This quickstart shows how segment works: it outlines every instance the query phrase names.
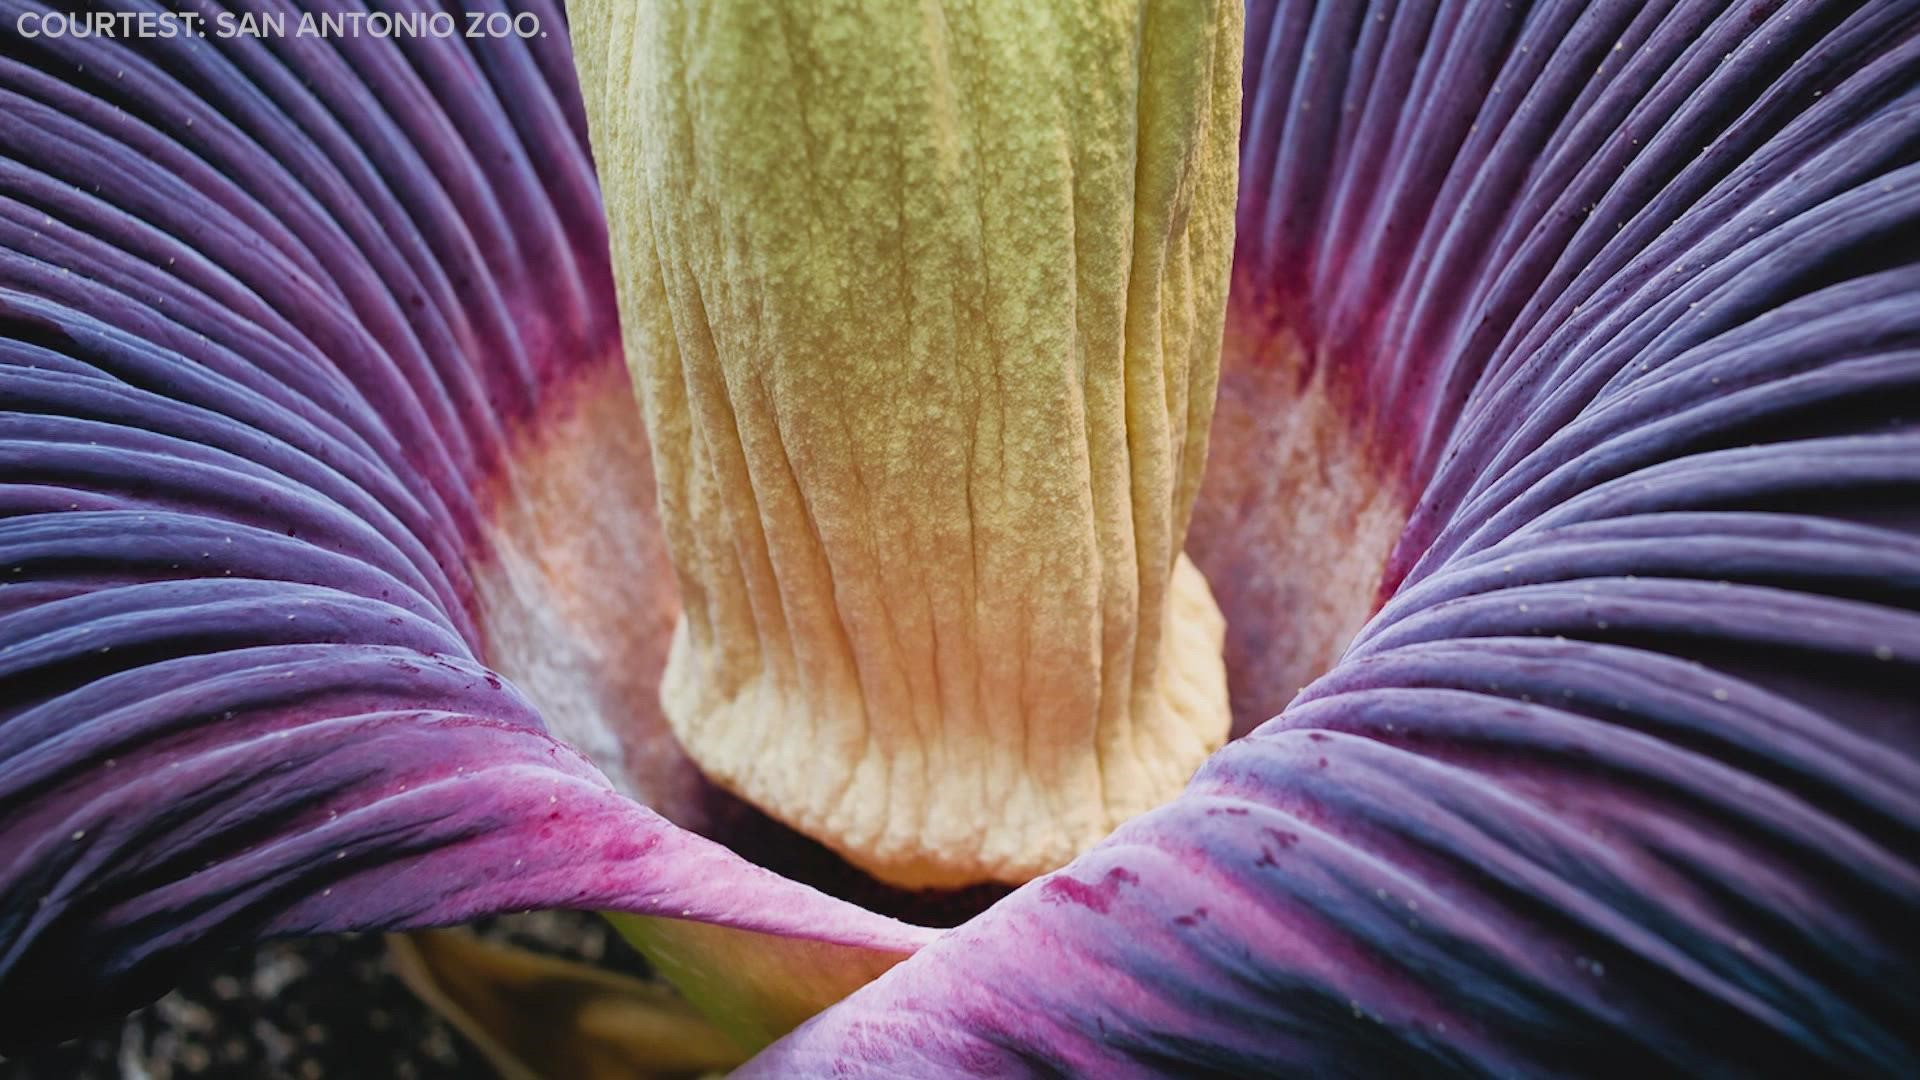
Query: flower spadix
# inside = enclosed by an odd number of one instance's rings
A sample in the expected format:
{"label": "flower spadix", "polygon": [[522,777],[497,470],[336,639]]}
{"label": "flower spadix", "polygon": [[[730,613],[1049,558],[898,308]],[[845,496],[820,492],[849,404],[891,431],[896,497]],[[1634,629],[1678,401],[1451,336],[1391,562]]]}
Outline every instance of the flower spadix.
{"label": "flower spadix", "polygon": [[608,206],[627,350],[654,450],[661,510],[684,605],[661,695],[676,734],[709,775],[885,880],[912,887],[1023,880],[1062,863],[1125,819],[1170,798],[1228,730],[1220,613],[1181,547],[1205,457],[1231,251],[1239,101],[1240,10],[1236,3],[636,4],[606,0],[573,12],[594,147]]}

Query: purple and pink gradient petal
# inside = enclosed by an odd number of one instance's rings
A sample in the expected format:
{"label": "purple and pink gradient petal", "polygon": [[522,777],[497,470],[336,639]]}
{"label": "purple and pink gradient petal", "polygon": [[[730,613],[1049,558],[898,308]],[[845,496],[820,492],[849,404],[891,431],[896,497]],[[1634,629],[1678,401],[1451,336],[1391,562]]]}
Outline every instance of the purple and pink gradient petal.
{"label": "purple and pink gradient petal", "polygon": [[[742,1076],[1912,1074],[1920,1065],[1920,319],[1920,11],[1905,3],[1675,4],[1253,4],[1249,24],[1241,231],[1221,409],[1274,418],[1215,451],[1216,472],[1279,456],[1293,436],[1333,453],[1319,467],[1405,493],[1405,532],[1369,551],[1382,603],[1334,667],[1294,697],[1289,662],[1253,654],[1290,644],[1267,604],[1312,614],[1313,563],[1275,565],[1262,586],[1217,588],[1229,623],[1269,636],[1238,642],[1235,692],[1281,714],[1211,759],[1179,802],[1129,823],[1094,851],[945,936],[756,1058]],[[1286,517],[1256,504],[1221,512],[1191,543],[1217,584]],[[1379,528],[1323,498],[1312,522],[1328,546],[1377,543]],[[1315,429],[1317,407],[1343,419],[1333,438]]]}
{"label": "purple and pink gradient petal", "polygon": [[[593,663],[611,643],[633,647],[608,668],[654,671],[671,610],[641,488],[603,503],[634,502],[630,572],[588,582],[544,548],[573,472],[644,483],[645,457],[606,425],[624,396],[602,222],[562,34],[524,41],[13,41],[0,42],[0,737],[0,1026],[8,1043],[42,1038],[151,994],[210,945],[272,934],[431,925],[521,907],[597,907],[707,922],[902,963],[750,1064],[761,1075],[1920,1072],[1920,377],[1920,12],[1902,2],[1251,5],[1239,246],[1214,456],[1190,544],[1226,609],[1240,739],[1207,763],[1181,801],[1129,823],[1091,853],[939,937],[798,886],[680,828],[742,813],[709,808],[637,683]],[[524,614],[568,662],[500,677]],[[608,623],[543,593],[598,585]]]}
{"label": "purple and pink gradient petal", "polygon": [[[591,719],[623,728],[593,762],[551,734],[533,695],[499,672],[501,608],[544,615],[555,549],[586,529],[542,521],[573,460],[552,445],[609,416],[632,430],[586,449],[610,487],[645,469],[619,348],[602,219],[559,9],[536,3],[547,37],[485,41],[273,36],[220,39],[7,38],[0,52],[0,565],[0,981],[5,1045],[47,1039],[160,992],[194,956],[261,936],[436,925],[528,907],[600,908],[707,922],[756,935],[754,949],[825,964],[839,946],[864,979],[932,935],[813,891],[675,826],[630,793],[697,822],[713,802],[680,756],[628,761],[665,731],[644,694],[629,713]],[[663,650],[672,588],[653,564],[635,564],[612,594]],[[605,492],[633,506],[621,527],[650,530],[650,489]],[[41,5],[1,3],[4,26]],[[556,652],[575,623],[553,615]]]}

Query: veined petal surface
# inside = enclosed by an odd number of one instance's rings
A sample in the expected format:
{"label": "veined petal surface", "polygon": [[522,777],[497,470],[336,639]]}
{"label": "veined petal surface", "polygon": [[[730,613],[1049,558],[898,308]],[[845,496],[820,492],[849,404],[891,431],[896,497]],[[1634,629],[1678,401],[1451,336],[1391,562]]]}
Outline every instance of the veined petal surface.
{"label": "veined petal surface", "polygon": [[[1280,714],[1214,756],[1178,802],[1129,822],[1098,848],[943,938],[755,1059],[745,1075],[1912,1075],[1920,1062],[1920,429],[1920,12],[1910,2],[1681,3],[1254,3],[1249,10],[1238,254],[1213,458],[1189,546],[1222,597],[1236,706]],[[1317,649],[1340,659],[1296,697]]]}
{"label": "veined petal surface", "polygon": [[[698,822],[704,790],[660,724],[654,689],[676,603],[664,576],[643,439],[619,349],[601,213],[559,7],[541,1],[513,9],[546,29],[528,38],[296,34],[300,5],[190,3],[207,36],[87,38],[24,31],[48,6],[0,2],[0,491],[0,1047],[46,1039],[164,989],[190,951],[266,935],[425,926],[534,907],[600,908],[708,922],[757,935],[751,953],[821,968],[830,1001],[909,951],[927,934],[795,885],[667,822]],[[218,36],[219,16],[284,17],[283,32]],[[382,5],[424,19],[437,4]],[[128,2],[117,9],[158,16],[162,5]]]}
{"label": "veined petal surface", "polygon": [[[1190,546],[1220,588],[1242,721],[1262,721],[1344,648],[1344,658],[1275,719],[1213,759],[1182,798],[921,952],[757,1061],[771,1075],[1705,1072],[1914,1072],[1917,1063],[1915,674],[1920,651],[1920,445],[1915,414],[1919,52],[1911,3],[1253,5],[1250,9],[1239,259],[1214,456]],[[875,946],[882,965],[923,937],[752,871],[614,793],[614,781],[672,808],[694,801],[631,737],[594,721],[612,703],[649,701],[647,635],[673,617],[637,567],[660,557],[640,529],[564,530],[565,508],[626,506],[567,480],[588,466],[645,483],[644,448],[602,449],[594,409],[624,405],[592,193],[560,35],[524,44],[0,42],[0,363],[0,581],[0,919],[9,1040],[51,1035],[73,1007],[112,1008],[161,985],[185,948],[256,934],[443,922],[489,910],[555,904],[614,906]],[[1326,463],[1322,480],[1242,468],[1263,461]],[[534,706],[603,769],[546,734]]]}

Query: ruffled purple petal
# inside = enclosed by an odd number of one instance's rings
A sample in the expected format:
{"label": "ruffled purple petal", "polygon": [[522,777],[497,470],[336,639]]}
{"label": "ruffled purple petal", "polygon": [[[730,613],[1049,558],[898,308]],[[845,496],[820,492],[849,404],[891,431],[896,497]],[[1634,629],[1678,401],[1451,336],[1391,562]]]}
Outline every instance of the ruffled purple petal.
{"label": "ruffled purple petal", "polygon": [[[1134,821],[1068,868],[1031,884],[768,1050],[745,1075],[1911,1075],[1920,1063],[1920,291],[1920,12],[1911,3],[1255,4],[1250,15],[1238,282],[1223,390],[1293,423],[1296,392],[1324,393],[1349,430],[1325,438],[1386,490],[1404,492],[1398,546],[1373,552],[1382,605],[1336,665],[1269,722],[1209,761],[1180,801]],[[1227,615],[1287,649],[1287,624],[1222,573],[1285,518],[1253,509],[1211,519],[1240,536],[1197,535]],[[1252,658],[1234,687],[1286,703],[1288,666]],[[1265,601],[1310,608],[1295,568],[1271,564]],[[1345,523],[1325,518],[1325,543],[1349,543]]]}
{"label": "ruffled purple petal", "polygon": [[[559,9],[528,4],[548,32],[530,39],[263,36],[113,39],[14,35],[17,17],[42,4],[0,4],[0,368],[0,1038],[0,1047],[48,1039],[161,991],[192,956],[265,935],[426,926],[527,907],[597,908],[708,922],[752,935],[753,950],[825,965],[838,948],[866,978],[927,936],[758,869],[627,797],[638,792],[692,817],[699,785],[664,735],[648,693],[674,605],[653,532],[643,444],[620,357],[602,220]],[[543,714],[568,738],[613,733],[578,752],[549,732]],[[582,615],[577,595],[592,592],[606,609]]]}

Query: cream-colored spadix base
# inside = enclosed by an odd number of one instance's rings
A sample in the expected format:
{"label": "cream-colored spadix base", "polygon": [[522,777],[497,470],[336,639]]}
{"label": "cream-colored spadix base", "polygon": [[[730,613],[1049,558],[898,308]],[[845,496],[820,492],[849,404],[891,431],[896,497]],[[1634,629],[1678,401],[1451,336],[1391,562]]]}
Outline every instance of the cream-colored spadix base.
{"label": "cream-colored spadix base", "polygon": [[1228,729],[1219,614],[1181,548],[1202,468],[1216,382],[1230,253],[1239,107],[1240,5],[1234,0],[1009,0],[972,3],[600,2],[571,9],[576,51],[609,216],[628,350],[654,450],[662,518],[684,605],[662,694],[675,733],[708,774],[887,880],[912,887],[1023,880],[1062,863],[1125,818],[1171,797]]}
{"label": "cream-colored spadix base", "polygon": [[[831,661],[843,678],[785,682],[778,668],[758,672],[738,687],[704,666],[684,620],[676,633],[662,691],[669,719],[705,772],[833,848],[880,879],[916,887],[948,887],[988,880],[1020,882],[1063,864],[1125,820],[1175,796],[1200,760],[1222,743],[1228,724],[1221,617],[1201,573],[1182,555],[1172,578],[1161,648],[1150,683],[1100,716],[1099,656],[1089,633],[1077,641],[1025,642],[1017,607],[996,612],[1002,624],[955,636],[943,649],[865,658],[871,668],[918,662],[922,670],[901,673],[932,691],[925,697],[861,693],[855,656]],[[734,687],[730,698],[709,691],[714,686]]]}

